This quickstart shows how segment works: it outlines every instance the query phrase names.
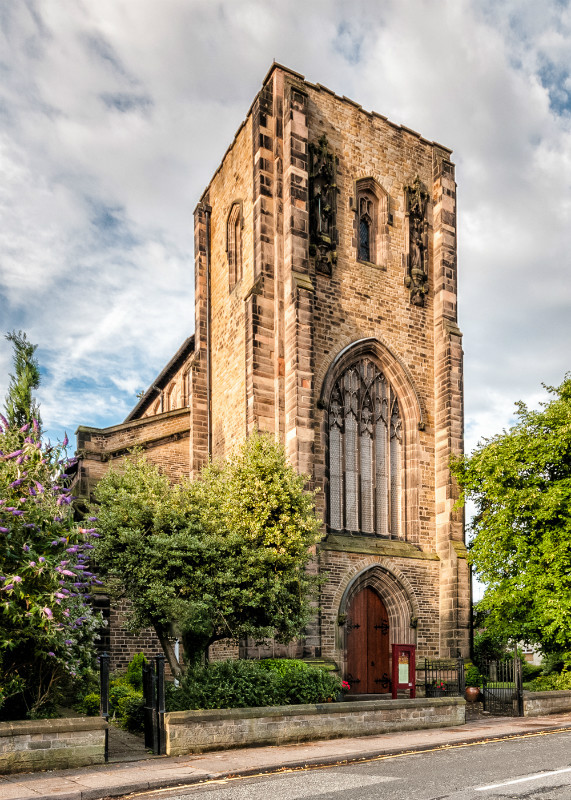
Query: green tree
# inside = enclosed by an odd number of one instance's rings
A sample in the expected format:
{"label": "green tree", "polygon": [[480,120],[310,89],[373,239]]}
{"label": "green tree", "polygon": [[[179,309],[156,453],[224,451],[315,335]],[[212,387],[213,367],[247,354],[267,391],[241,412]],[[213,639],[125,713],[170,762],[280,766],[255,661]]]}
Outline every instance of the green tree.
{"label": "green tree", "polygon": [[156,467],[137,454],[118,469],[110,469],[96,488],[99,539],[96,551],[97,564],[117,593],[129,598],[133,607],[131,623],[134,628],[153,625],[174,673],[181,672],[170,641],[174,634],[182,638],[187,664],[196,660],[215,641],[228,637],[236,639],[249,635],[259,639],[270,636],[288,642],[302,631],[309,619],[318,579],[305,569],[311,557],[310,547],[318,540],[320,527],[313,508],[313,496],[304,490],[304,481],[287,463],[283,449],[267,437],[255,434],[228,461],[205,468],[201,480],[172,486]]}
{"label": "green tree", "polygon": [[34,418],[37,425],[41,427],[41,421],[38,404],[32,392],[40,386],[40,372],[35,353],[37,346],[30,343],[25,332],[15,330],[6,335],[6,339],[12,343],[14,351],[13,356],[13,363],[14,373],[10,375],[10,384],[5,400],[5,407],[7,419],[10,427],[18,428],[31,423]]}
{"label": "green tree", "polygon": [[472,499],[477,510],[472,523],[473,540],[470,549],[470,559],[476,575],[487,587],[479,608],[486,614],[486,629],[500,638],[539,644],[544,652],[571,651],[571,377],[567,375],[560,387],[546,387],[553,398],[536,410],[530,410],[521,402],[517,404],[517,423],[509,430],[480,444],[471,455],[454,461],[453,470],[462,490],[462,500]]}

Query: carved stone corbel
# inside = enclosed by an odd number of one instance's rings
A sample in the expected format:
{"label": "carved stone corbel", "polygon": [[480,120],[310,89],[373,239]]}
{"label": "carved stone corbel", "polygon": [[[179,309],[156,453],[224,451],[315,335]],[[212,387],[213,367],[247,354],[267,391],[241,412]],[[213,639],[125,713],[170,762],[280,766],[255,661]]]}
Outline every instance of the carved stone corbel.
{"label": "carved stone corbel", "polygon": [[404,280],[405,285],[410,291],[410,301],[412,305],[422,306],[429,287],[428,280],[428,229],[427,210],[428,194],[417,175],[412,184],[404,186],[405,205],[406,243],[405,262],[406,272]]}

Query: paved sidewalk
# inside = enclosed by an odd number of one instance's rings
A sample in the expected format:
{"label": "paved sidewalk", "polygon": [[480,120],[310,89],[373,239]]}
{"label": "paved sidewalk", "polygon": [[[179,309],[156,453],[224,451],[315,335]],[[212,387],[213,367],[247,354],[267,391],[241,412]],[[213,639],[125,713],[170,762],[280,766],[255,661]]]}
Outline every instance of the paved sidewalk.
{"label": "paved sidewalk", "polygon": [[302,744],[231,750],[172,758],[168,757],[154,757],[141,761],[117,763],[92,767],[6,776],[0,776],[0,800],[95,800],[120,796],[133,792],[192,784],[237,775],[249,775],[312,766],[341,763],[384,755],[454,746],[485,740],[533,734],[562,729],[571,731],[571,713],[531,718],[484,718],[459,727],[402,732],[357,738],[338,739]]}

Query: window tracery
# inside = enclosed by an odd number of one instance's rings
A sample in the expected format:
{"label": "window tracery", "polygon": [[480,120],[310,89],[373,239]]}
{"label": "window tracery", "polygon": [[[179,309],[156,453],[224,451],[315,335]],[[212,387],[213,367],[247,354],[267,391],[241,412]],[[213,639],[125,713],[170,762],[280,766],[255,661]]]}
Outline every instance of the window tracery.
{"label": "window tracery", "polygon": [[372,360],[364,358],[345,369],[334,384],[328,407],[329,525],[332,530],[354,532],[396,538],[401,535],[402,455],[402,423],[397,396],[382,372]]}

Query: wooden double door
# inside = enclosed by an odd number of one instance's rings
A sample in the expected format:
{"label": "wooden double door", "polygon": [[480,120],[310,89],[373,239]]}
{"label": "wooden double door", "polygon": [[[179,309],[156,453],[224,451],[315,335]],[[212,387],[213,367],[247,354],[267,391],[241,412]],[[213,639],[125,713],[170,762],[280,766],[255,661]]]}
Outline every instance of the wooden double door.
{"label": "wooden double door", "polygon": [[387,611],[380,597],[374,589],[366,587],[352,598],[348,611],[346,625],[347,661],[347,679],[351,686],[350,694],[386,693],[390,691],[389,634],[389,624]]}

